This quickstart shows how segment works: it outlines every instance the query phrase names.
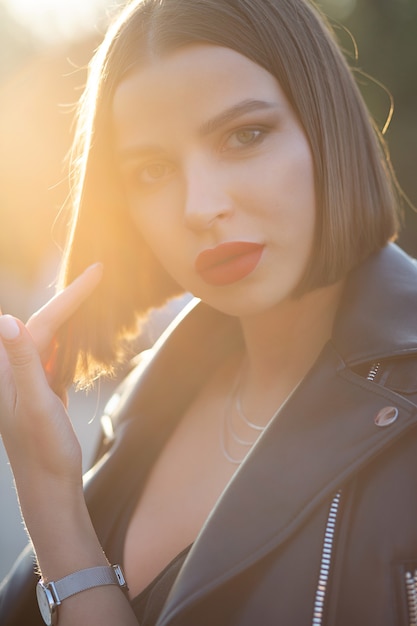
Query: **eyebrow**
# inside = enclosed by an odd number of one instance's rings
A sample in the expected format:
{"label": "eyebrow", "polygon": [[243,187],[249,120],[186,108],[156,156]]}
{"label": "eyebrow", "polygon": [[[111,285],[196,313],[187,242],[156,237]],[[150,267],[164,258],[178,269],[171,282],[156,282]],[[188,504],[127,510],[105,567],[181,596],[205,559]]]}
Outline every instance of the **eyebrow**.
{"label": "eyebrow", "polygon": [[[217,115],[201,124],[198,131],[201,136],[206,136],[216,131],[224,125],[245,114],[257,110],[267,110],[279,108],[278,103],[253,99],[249,99],[241,102],[228,108]],[[159,151],[159,145],[147,145],[139,147],[129,147],[118,152],[118,158],[123,161],[135,158],[140,154],[145,153],[155,153]]]}
{"label": "eyebrow", "polygon": [[270,109],[277,108],[277,103],[259,100],[249,99],[250,100],[245,100],[229,108],[203,123],[199,128],[199,134],[203,136],[213,133],[224,125],[232,121],[242,115],[257,110]]}

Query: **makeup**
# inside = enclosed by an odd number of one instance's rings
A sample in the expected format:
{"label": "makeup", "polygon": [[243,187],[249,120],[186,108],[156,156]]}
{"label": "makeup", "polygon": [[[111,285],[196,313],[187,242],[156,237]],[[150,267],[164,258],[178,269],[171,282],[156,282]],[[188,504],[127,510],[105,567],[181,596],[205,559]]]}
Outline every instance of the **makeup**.
{"label": "makeup", "polygon": [[207,249],[200,253],[197,258],[195,264],[196,270],[202,279],[207,283],[214,286],[224,286],[241,280],[250,274],[257,266],[261,258],[264,248],[263,244],[248,242],[238,242],[221,243],[214,248]]}

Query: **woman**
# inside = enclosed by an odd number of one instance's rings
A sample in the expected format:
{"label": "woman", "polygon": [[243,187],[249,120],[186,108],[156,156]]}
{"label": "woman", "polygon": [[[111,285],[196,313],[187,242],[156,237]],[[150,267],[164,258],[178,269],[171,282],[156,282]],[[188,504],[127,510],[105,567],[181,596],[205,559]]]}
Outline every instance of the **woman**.
{"label": "woman", "polygon": [[[65,262],[63,290],[25,326],[10,316],[1,317],[1,429],[16,481],[22,510],[43,579],[36,588],[45,623],[151,625],[354,624],[358,626],[412,624],[417,620],[416,442],[417,400],[416,266],[391,242],[396,233],[396,195],[388,161],[340,51],[316,10],[302,0],[150,0],[129,5],[98,51],[81,107],[75,163],[74,222]],[[134,325],[137,314],[184,290],[198,296],[133,371],[118,394],[117,408],[105,416],[106,434],[103,448],[82,489],[80,452],[60,397],[73,377],[85,384],[117,360],[120,340]],[[25,557],[3,588],[2,624],[42,623],[34,610],[34,578]]]}

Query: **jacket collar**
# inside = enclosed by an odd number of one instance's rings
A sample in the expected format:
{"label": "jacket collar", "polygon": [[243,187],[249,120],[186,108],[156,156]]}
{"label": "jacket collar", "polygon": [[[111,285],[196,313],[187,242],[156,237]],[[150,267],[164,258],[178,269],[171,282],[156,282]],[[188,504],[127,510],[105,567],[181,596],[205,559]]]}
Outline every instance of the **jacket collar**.
{"label": "jacket collar", "polygon": [[379,252],[373,255],[349,275],[334,326],[333,335],[334,345],[347,364],[351,366],[364,362],[369,362],[395,356],[403,356],[417,351],[417,263],[394,244],[390,244]]}

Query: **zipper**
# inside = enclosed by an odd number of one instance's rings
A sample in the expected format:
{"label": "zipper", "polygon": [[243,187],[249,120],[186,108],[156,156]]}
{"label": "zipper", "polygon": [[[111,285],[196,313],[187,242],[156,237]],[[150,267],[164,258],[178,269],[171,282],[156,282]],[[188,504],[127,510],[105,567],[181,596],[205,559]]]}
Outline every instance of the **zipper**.
{"label": "zipper", "polygon": [[[331,565],[337,519],[342,493],[340,489],[335,495],[332,500],[326,525],[322,552],[321,557],[318,583],[314,602],[312,626],[322,626],[323,622],[323,617]],[[409,572],[410,583],[406,577],[407,591],[408,594],[410,589],[409,604],[414,612],[410,612],[410,622],[409,626],[417,626],[417,569],[413,577]],[[374,362],[366,378],[369,382],[374,382],[380,368],[380,362]]]}
{"label": "zipper", "polygon": [[409,626],[417,626],[417,570],[415,570],[413,575],[410,571],[405,573],[405,581],[408,606]]}
{"label": "zipper", "polygon": [[371,368],[367,376],[367,380],[371,382],[373,382],[375,379],[380,368],[380,362],[377,362],[373,363]]}
{"label": "zipper", "polygon": [[338,491],[334,497],[331,504],[325,531],[324,540],[320,566],[319,578],[314,605],[312,626],[321,626],[323,622],[323,613],[326,597],[327,587],[329,578],[335,530],[341,495],[341,491]]}

